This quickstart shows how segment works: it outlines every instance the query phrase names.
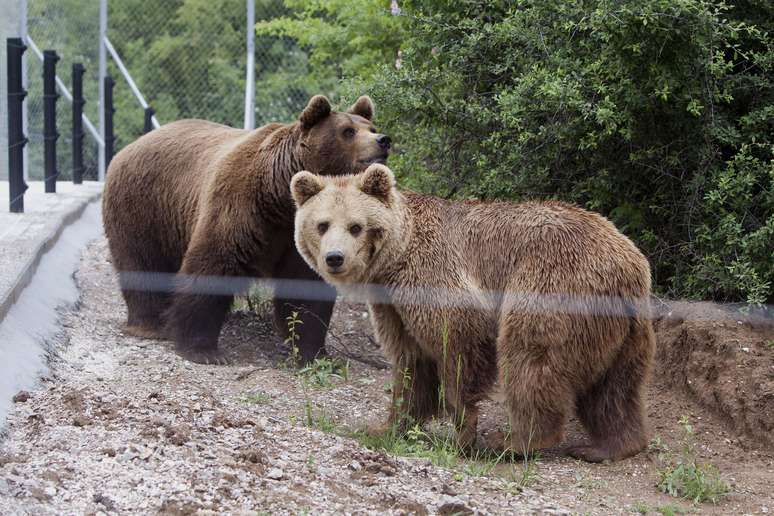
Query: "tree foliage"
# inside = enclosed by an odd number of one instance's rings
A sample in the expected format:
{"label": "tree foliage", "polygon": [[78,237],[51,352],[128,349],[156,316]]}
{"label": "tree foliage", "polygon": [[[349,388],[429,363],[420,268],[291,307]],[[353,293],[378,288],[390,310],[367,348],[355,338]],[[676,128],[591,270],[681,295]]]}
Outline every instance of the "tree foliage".
{"label": "tree foliage", "polygon": [[[673,296],[758,303],[774,303],[774,5],[768,0],[514,0],[329,0],[256,0],[257,123],[294,118],[312,93],[325,93],[343,104],[366,92],[376,99],[379,125],[393,136],[397,151],[391,162],[403,186],[451,198],[513,199],[556,198],[574,202],[606,215],[644,251],[651,261],[657,291]],[[150,4],[141,0],[110,2],[109,36],[162,121],[195,116],[241,127],[244,92],[244,3],[240,0],[170,0]],[[87,113],[96,116],[95,60],[88,61],[90,36],[78,37],[95,17],[94,3],[83,0],[41,1],[31,3],[31,27],[56,18],[59,54],[88,56]],[[142,129],[142,111],[121,80],[116,89],[116,125],[121,145],[130,142]],[[80,5],[86,15],[71,16]]]}
{"label": "tree foliage", "polygon": [[[649,255],[658,291],[672,295],[761,303],[774,301],[774,48],[774,5],[765,1],[654,0],[516,1],[481,0],[400,2],[401,17],[391,16],[387,5],[378,13],[363,11],[365,20],[357,21],[359,6],[322,11],[315,1],[291,2],[298,20],[281,27],[309,50],[314,73],[329,74],[327,62],[339,60],[347,80],[340,88],[351,96],[365,89],[377,100],[381,120],[398,142],[401,153],[393,162],[403,185],[449,197],[505,198],[557,198],[572,201],[607,215]],[[401,35],[400,41],[385,39],[379,56],[372,56],[367,66],[358,66],[347,43],[365,26],[372,27],[369,38],[384,32]],[[314,26],[325,25],[324,35],[336,31],[336,46],[315,37]],[[393,61],[400,50],[399,67]]]}

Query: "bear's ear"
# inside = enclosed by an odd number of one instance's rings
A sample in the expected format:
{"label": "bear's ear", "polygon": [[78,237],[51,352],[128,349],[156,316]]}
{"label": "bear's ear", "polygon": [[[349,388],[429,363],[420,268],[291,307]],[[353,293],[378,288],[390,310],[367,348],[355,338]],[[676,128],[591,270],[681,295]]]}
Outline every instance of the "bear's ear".
{"label": "bear's ear", "polygon": [[390,204],[394,193],[393,190],[395,186],[395,178],[393,172],[386,166],[379,164],[371,164],[362,174],[360,181],[360,187],[361,191],[368,195],[375,197],[386,204]]}
{"label": "bear's ear", "polygon": [[293,176],[290,187],[292,196],[297,206],[300,207],[310,199],[319,193],[323,188],[322,182],[318,176],[308,171],[301,171]]}
{"label": "bear's ear", "polygon": [[315,125],[331,113],[331,105],[328,99],[322,95],[315,95],[310,100],[305,108],[300,115],[299,119],[303,128],[308,129]]}
{"label": "bear's ear", "polygon": [[370,97],[366,96],[362,96],[357,99],[357,101],[348,109],[347,113],[358,115],[370,121],[373,120],[375,109],[374,105]]}

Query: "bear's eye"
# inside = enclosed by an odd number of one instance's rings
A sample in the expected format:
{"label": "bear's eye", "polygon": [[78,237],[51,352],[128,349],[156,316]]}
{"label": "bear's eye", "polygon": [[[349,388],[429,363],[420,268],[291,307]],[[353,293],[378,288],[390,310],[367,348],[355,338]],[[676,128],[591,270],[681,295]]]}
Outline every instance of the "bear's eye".
{"label": "bear's eye", "polygon": [[362,227],[358,224],[352,224],[349,229],[350,233],[354,236],[358,236],[361,232],[362,231]]}
{"label": "bear's eye", "polygon": [[348,138],[354,137],[355,133],[355,129],[350,127],[349,127],[345,129],[344,128],[343,135]]}
{"label": "bear's eye", "polygon": [[329,222],[322,222],[317,225],[318,232],[322,235],[328,230],[329,226]]}

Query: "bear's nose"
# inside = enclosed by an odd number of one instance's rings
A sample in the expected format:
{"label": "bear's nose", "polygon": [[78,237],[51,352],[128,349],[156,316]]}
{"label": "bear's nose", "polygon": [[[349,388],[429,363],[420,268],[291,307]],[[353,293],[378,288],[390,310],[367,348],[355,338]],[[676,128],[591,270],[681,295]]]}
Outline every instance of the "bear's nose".
{"label": "bear's nose", "polygon": [[343,253],[339,251],[332,251],[327,253],[325,257],[325,261],[328,266],[333,268],[337,268],[344,264],[344,258],[345,258]]}
{"label": "bear's nose", "polygon": [[379,145],[385,149],[390,149],[391,145],[391,139],[388,135],[381,134],[377,136],[377,140],[376,140]]}

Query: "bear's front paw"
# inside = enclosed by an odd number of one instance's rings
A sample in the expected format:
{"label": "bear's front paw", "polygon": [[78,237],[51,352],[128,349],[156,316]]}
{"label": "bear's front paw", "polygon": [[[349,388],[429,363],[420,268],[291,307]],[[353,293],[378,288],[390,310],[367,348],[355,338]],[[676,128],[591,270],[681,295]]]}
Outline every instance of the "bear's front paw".
{"label": "bear's front paw", "polygon": [[230,361],[222,352],[217,349],[187,348],[178,346],[175,351],[185,359],[195,363],[210,365],[229,365]]}
{"label": "bear's front paw", "polygon": [[598,446],[582,444],[578,444],[576,445],[571,445],[565,449],[565,453],[571,457],[593,463],[599,463],[607,460],[609,461],[615,459],[607,448]]}

